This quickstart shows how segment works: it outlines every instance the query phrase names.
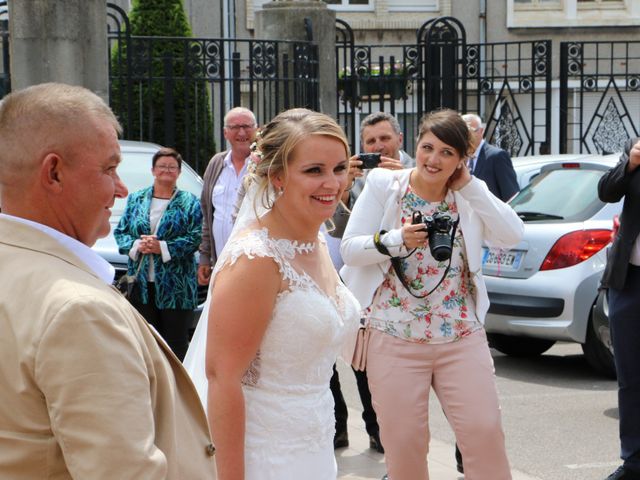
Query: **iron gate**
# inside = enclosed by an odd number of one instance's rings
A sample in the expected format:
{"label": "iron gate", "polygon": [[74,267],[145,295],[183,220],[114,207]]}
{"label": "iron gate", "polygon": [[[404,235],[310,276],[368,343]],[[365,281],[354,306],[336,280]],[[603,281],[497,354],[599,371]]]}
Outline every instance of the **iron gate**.
{"label": "iron gate", "polygon": [[447,107],[462,112],[479,114],[486,122],[485,137],[491,142],[510,152],[513,157],[548,152],[551,135],[551,41],[511,42],[467,44],[464,28],[456,18],[440,17],[427,22],[418,30],[415,45],[381,45],[371,46],[355,45],[353,32],[346,22],[337,19],[336,51],[338,86],[338,112],[339,120],[348,133],[355,151],[359,142],[358,126],[360,118],[376,111],[387,111],[397,117],[404,131],[405,150],[412,151],[420,119],[426,113],[436,108]]}
{"label": "iron gate", "polygon": [[119,117],[125,130],[124,139],[145,140],[176,147],[196,170],[203,172],[211,156],[216,150],[224,148],[223,119],[227,110],[234,106],[245,106],[254,112],[260,124],[264,124],[282,110],[295,107],[319,108],[318,71],[318,57],[317,46],[309,42],[131,36],[126,13],[115,5],[109,4],[109,24],[110,86],[109,90],[111,106]]}
{"label": "iron gate", "polygon": [[621,41],[617,42],[561,42],[560,71],[560,148],[562,153],[610,153],[622,151],[623,146],[629,138],[638,136],[638,126],[640,122],[640,42]]}

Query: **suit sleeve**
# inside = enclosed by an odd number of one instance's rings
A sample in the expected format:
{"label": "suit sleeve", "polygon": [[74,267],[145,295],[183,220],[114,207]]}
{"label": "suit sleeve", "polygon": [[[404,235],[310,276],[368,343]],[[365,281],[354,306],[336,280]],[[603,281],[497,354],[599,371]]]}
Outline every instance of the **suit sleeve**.
{"label": "suit sleeve", "polygon": [[[203,215],[201,225],[201,242],[199,248],[199,265],[211,265],[212,240],[212,228],[210,215]],[[205,212],[208,210],[204,207],[209,202],[211,202],[211,189],[208,187],[213,180],[213,172],[215,163],[213,158],[207,166],[204,176],[204,186],[202,190],[200,200],[201,212]]]}
{"label": "suit sleeve", "polygon": [[505,202],[512,198],[520,190],[517,180],[517,176],[511,159],[509,155],[506,151],[500,149],[495,155],[493,160],[494,164],[494,169],[500,193],[500,199]]}
{"label": "suit sleeve", "polygon": [[165,455],[155,444],[155,430],[151,396],[154,389],[153,365],[146,362],[141,344],[124,317],[125,313],[112,298],[79,294],[57,312],[43,336],[36,355],[35,378],[46,400],[53,432],[60,446],[72,477],[99,480],[146,480],[165,479],[167,474],[167,463]]}
{"label": "suit sleeve", "polygon": [[350,217],[351,212],[356,200],[363,191],[365,180],[361,177],[355,179],[350,191],[349,192],[349,196],[347,204],[340,202],[332,218],[333,223],[335,228],[328,233],[333,237],[341,239],[344,235],[345,229]]}
{"label": "suit sleeve", "polygon": [[627,169],[629,161],[629,153],[636,140],[629,140],[626,144],[618,163],[601,177],[598,184],[598,194],[601,201],[609,203],[614,203],[619,201],[627,192],[633,173],[628,173]]}

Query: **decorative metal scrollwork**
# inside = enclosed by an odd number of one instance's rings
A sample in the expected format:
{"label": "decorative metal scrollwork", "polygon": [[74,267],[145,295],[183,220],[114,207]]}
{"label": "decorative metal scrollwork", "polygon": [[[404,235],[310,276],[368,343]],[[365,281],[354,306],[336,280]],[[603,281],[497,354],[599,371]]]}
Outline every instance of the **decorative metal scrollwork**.
{"label": "decorative metal scrollwork", "polygon": [[313,74],[315,65],[314,64],[313,47],[308,44],[295,43],[294,46],[294,56],[296,68],[294,70],[296,79],[306,79],[313,78]]}
{"label": "decorative metal scrollwork", "polygon": [[418,74],[420,68],[419,61],[419,50],[417,46],[403,47],[403,62],[406,73],[408,77],[412,77]]}
{"label": "decorative metal scrollwork", "polygon": [[568,59],[567,68],[568,73],[572,75],[579,75],[582,71],[583,67],[582,58],[582,45],[578,43],[572,43],[567,48]]}
{"label": "decorative metal scrollwork", "polygon": [[621,151],[630,136],[622,119],[622,115],[615,103],[614,98],[610,98],[592,137],[593,142],[596,148],[599,153],[611,153]]}
{"label": "decorative metal scrollwork", "polygon": [[511,156],[518,156],[523,145],[523,141],[511,108],[508,101],[503,101],[500,111],[500,115],[493,133],[492,139],[494,143],[510,153]]}
{"label": "decorative metal scrollwork", "polygon": [[466,49],[465,56],[466,76],[469,78],[475,78],[479,75],[480,71],[480,45],[469,45]]}
{"label": "decorative metal scrollwork", "polygon": [[530,77],[522,77],[519,82],[520,92],[525,93],[529,92],[533,89],[534,85],[534,80]]}
{"label": "decorative metal scrollwork", "polygon": [[632,75],[627,78],[627,89],[633,91],[635,91],[640,90],[640,76],[638,75]]}
{"label": "decorative metal scrollwork", "polygon": [[216,40],[211,41],[207,40],[197,40],[189,43],[188,60],[188,71],[190,76],[194,78],[213,78],[217,79],[221,77],[223,70],[222,66],[223,50],[221,42]]}
{"label": "decorative metal scrollwork", "polygon": [[588,76],[590,77],[586,77],[583,81],[583,89],[589,91],[594,91],[596,90],[598,85],[597,78],[594,76]]}
{"label": "decorative metal scrollwork", "polygon": [[490,94],[495,92],[493,83],[490,79],[486,78],[480,80],[479,87],[479,89],[482,94]]}
{"label": "decorative metal scrollwork", "polygon": [[370,47],[355,47],[353,51],[353,56],[355,72],[358,75],[362,76],[366,76],[369,72],[371,68],[370,53]]}
{"label": "decorative metal scrollwork", "polygon": [[277,46],[275,42],[265,41],[257,41],[252,43],[251,48],[251,77],[261,79],[275,78],[277,75],[277,64],[278,60],[277,55]]}

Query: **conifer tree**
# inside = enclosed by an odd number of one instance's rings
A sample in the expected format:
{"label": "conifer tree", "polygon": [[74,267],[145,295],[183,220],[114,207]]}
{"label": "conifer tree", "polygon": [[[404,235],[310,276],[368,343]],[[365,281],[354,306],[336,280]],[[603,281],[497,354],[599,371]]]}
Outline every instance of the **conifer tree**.
{"label": "conifer tree", "polygon": [[[129,15],[131,40],[130,53],[124,39],[113,46],[111,54],[111,105],[125,128],[125,138],[133,140],[144,140],[176,148],[188,162],[202,173],[208,160],[215,150],[212,131],[211,113],[206,82],[197,82],[188,76],[185,52],[189,51],[185,42],[160,37],[175,37],[188,38],[193,35],[181,0],[134,0]],[[173,118],[173,145],[166,145],[169,141],[165,131],[165,120],[167,115]],[[133,81],[131,92],[131,112],[127,107],[127,77]],[[131,55],[131,71],[127,70],[127,55]],[[166,76],[167,68],[171,75]],[[147,39],[137,37],[155,37]]]}

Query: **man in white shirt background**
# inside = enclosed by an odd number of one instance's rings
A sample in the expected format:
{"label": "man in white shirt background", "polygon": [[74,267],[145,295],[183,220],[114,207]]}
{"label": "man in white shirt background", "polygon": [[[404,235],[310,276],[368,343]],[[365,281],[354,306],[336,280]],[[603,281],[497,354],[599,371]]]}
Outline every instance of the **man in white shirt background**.
{"label": "man in white shirt background", "polygon": [[230,234],[233,226],[232,216],[236,202],[239,188],[245,175],[251,145],[254,140],[257,129],[256,117],[252,111],[243,107],[236,107],[228,111],[224,119],[224,136],[228,143],[230,148],[214,155],[210,161],[205,172],[203,189],[201,196],[201,206],[203,214],[202,235],[202,241],[199,249],[200,255],[198,271],[198,283],[203,286],[209,283],[212,269]]}

